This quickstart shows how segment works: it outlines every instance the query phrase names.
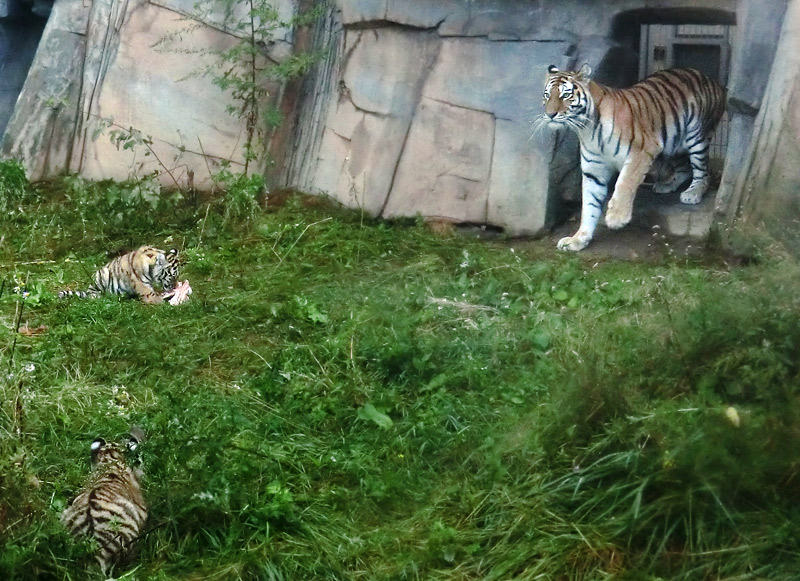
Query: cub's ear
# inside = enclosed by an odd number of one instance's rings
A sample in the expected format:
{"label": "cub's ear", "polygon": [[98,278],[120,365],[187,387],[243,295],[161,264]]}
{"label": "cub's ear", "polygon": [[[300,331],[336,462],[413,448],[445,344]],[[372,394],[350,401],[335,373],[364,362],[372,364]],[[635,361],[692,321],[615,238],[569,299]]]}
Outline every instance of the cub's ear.
{"label": "cub's ear", "polygon": [[170,255],[174,255],[173,256],[178,254],[178,249],[174,248],[173,248],[168,251],[169,256]]}
{"label": "cub's ear", "polygon": [[559,69],[554,65],[550,65],[548,68],[548,73],[550,74],[554,74],[559,72]]}
{"label": "cub's ear", "polygon": [[131,450],[135,450],[139,444],[143,442],[145,438],[145,434],[143,429],[137,425],[133,425],[129,431],[128,438],[128,448]]}
{"label": "cub's ear", "polygon": [[98,437],[92,442],[90,447],[92,464],[95,464],[97,461],[97,457],[100,450],[106,445],[106,441],[102,438]]}
{"label": "cub's ear", "polygon": [[584,80],[589,80],[591,76],[592,69],[588,63],[584,63],[581,68],[578,72],[577,76]]}

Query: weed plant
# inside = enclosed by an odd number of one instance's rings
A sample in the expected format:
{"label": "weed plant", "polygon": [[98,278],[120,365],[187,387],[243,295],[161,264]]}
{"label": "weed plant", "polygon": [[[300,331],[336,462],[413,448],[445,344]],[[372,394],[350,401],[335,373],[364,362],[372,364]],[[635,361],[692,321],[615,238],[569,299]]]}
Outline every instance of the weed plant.
{"label": "weed plant", "polygon": [[[729,266],[722,260],[631,263],[556,253],[549,242],[489,241],[433,234],[422,223],[375,222],[312,197],[291,196],[264,209],[226,208],[223,202],[175,197],[143,198],[133,184],[92,184],[71,177],[33,191],[28,185],[12,195],[14,211],[0,213],[0,579],[99,579],[86,545],[70,539],[57,518],[88,472],[89,444],[97,435],[115,439],[135,423],[147,431],[143,451],[150,519],[134,566],[114,573],[121,579],[185,580],[206,579],[792,579],[799,572],[800,392],[800,271],[794,262],[763,257],[757,265]],[[184,271],[195,292],[185,305],[155,307],[117,298],[58,301],[58,289],[85,286],[110,253],[143,243],[181,248],[189,258]]]}

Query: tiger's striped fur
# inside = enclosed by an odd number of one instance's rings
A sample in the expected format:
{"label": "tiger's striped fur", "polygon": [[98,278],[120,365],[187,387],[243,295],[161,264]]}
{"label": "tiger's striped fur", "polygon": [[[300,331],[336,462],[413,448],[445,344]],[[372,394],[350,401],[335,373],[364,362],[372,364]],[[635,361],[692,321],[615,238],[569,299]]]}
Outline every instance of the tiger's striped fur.
{"label": "tiger's striped fur", "polygon": [[582,179],[582,211],[580,228],[573,236],[562,238],[558,243],[558,249],[578,251],[586,247],[593,237],[610,184],[618,172],[616,184],[606,210],[606,225],[612,229],[622,228],[630,222],[635,194],[656,158],[688,154],[693,179],[680,198],[684,204],[699,204],[708,187],[708,163],[709,137],[724,112],[725,90],[717,83],[695,69],[671,69],[658,72],[629,88],[615,89],[598,84],[590,79],[591,69],[585,65],[579,72],[562,72],[553,66],[549,67],[543,97],[546,117],[551,125],[570,127],[577,135],[580,142]]}
{"label": "tiger's striped fur", "polygon": [[132,467],[125,460],[126,451],[134,451],[143,437],[142,430],[133,428],[126,444],[108,443],[101,438],[95,439],[91,446],[93,470],[85,487],[62,513],[61,521],[76,538],[87,537],[95,540],[98,546],[97,561],[105,575],[113,565],[118,564],[130,555],[146,521],[147,509],[141,490],[142,470],[140,466]]}
{"label": "tiger's striped fur", "polygon": [[[136,250],[115,258],[96,272],[91,286],[85,291],[76,291],[66,290],[59,292],[59,298],[76,297],[80,298],[95,297],[103,293],[118,294],[140,299],[146,303],[152,304],[161,303],[175,287],[180,264],[177,249],[172,249],[167,252],[151,246],[142,246]],[[157,292],[153,287],[161,287],[164,293]]]}

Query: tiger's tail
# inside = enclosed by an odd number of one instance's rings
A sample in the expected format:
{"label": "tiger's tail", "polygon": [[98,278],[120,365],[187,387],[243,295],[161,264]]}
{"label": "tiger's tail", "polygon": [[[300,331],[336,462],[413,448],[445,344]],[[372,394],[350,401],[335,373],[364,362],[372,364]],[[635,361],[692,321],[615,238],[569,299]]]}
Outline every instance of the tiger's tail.
{"label": "tiger's tail", "polygon": [[78,291],[69,290],[65,290],[59,291],[58,296],[59,299],[63,299],[78,298],[82,299],[89,298],[96,298],[100,294],[90,289],[85,290],[87,291],[76,290]]}
{"label": "tiger's tail", "polygon": [[114,276],[110,270],[108,264],[95,273],[95,280],[85,291],[81,290],[76,291],[68,290],[59,291],[58,296],[59,299],[75,298],[98,298],[104,291],[117,292],[117,284]]}

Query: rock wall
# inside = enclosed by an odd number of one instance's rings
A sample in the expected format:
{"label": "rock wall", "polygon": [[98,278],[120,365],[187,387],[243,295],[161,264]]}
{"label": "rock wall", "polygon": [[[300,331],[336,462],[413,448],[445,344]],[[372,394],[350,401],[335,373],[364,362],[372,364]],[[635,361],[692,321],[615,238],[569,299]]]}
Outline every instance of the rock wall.
{"label": "rock wall", "polygon": [[[568,133],[534,132],[532,122],[540,112],[541,87],[547,65],[571,68],[591,62],[597,80],[610,84],[629,84],[638,48],[630,44],[641,22],[682,20],[688,14],[710,21],[723,15],[736,20],[737,45],[730,80],[731,138],[716,209],[732,222],[742,208],[755,208],[745,193],[743,167],[753,167],[760,150],[750,137],[755,127],[761,143],[773,134],[757,122],[787,0],[475,0],[281,0],[276,3],[286,19],[298,8],[322,5],[328,10],[311,32],[282,30],[269,49],[269,58],[279,61],[298,48],[322,49],[324,57],[302,83],[271,87],[288,118],[273,140],[272,153],[280,173],[277,184],[332,196],[344,203],[382,217],[420,216],[500,226],[513,235],[537,235],[552,225],[564,199],[578,199],[580,191],[575,138]],[[197,18],[194,0],[57,0],[0,148],[3,156],[21,159],[33,180],[74,171],[93,179],[122,179],[155,171],[166,185],[206,187],[209,175],[223,159],[240,164],[244,127],[226,111],[233,103],[206,78],[190,75],[203,66],[203,57],[185,49],[220,49],[237,42],[222,12],[205,14],[191,33],[185,32],[187,15]],[[112,128],[135,128],[152,140],[150,147],[117,148],[107,137]],[[156,49],[159,41],[183,29],[182,52]]]}
{"label": "rock wall", "polygon": [[[22,160],[32,181],[75,171],[90,179],[122,179],[154,172],[166,186],[203,186],[222,160],[242,165],[243,123],[228,113],[228,107],[237,105],[206,77],[196,75],[209,61],[203,52],[224,50],[237,41],[222,11],[202,15],[204,25],[195,26],[194,0],[96,0],[90,4],[79,0],[58,0],[48,21],[37,54],[3,138],[2,155]],[[141,131],[142,138],[153,142],[148,146],[141,143],[131,148],[117,147],[108,136],[114,129]],[[269,57],[279,59],[291,51],[291,30],[279,31]],[[286,19],[295,12],[292,0],[275,3]],[[166,45],[162,42],[178,34],[180,40]],[[279,84],[270,89],[276,99],[280,94]]]}
{"label": "rock wall", "polygon": [[749,233],[753,227],[765,230],[794,254],[800,255],[800,126],[800,35],[800,0],[789,0],[779,37],[779,44],[757,115],[753,122],[753,137],[741,158],[740,169],[732,186],[727,225],[734,231]]}
{"label": "rock wall", "polygon": [[731,220],[739,212],[740,196],[733,194],[749,149],[755,119],[761,107],[781,31],[786,5],[785,0],[763,0],[759,2],[742,3],[737,12],[737,36],[728,91],[727,110],[730,121],[729,140],[724,171],[715,202],[717,214]]}
{"label": "rock wall", "polygon": [[532,123],[540,111],[542,83],[549,64],[569,69],[587,61],[596,67],[598,81],[611,83],[623,77],[620,64],[637,66],[635,57],[614,39],[615,16],[628,11],[651,8],[660,10],[704,7],[733,14],[737,3],[723,0],[702,2],[621,0],[600,3],[583,0],[478,0],[470,2],[459,0],[335,0],[323,25],[325,41],[334,47],[320,67],[323,83],[312,78],[298,118],[295,147],[286,163],[283,182],[307,191],[326,193],[349,205],[381,217],[418,216],[499,226],[512,235],[538,235],[552,225],[563,199],[580,197],[577,144],[570,133],[534,132]]}
{"label": "rock wall", "polygon": [[29,68],[33,60],[46,20],[33,14],[28,7],[23,13],[22,6],[0,1],[0,136],[4,130],[12,114],[19,94],[27,76]]}

